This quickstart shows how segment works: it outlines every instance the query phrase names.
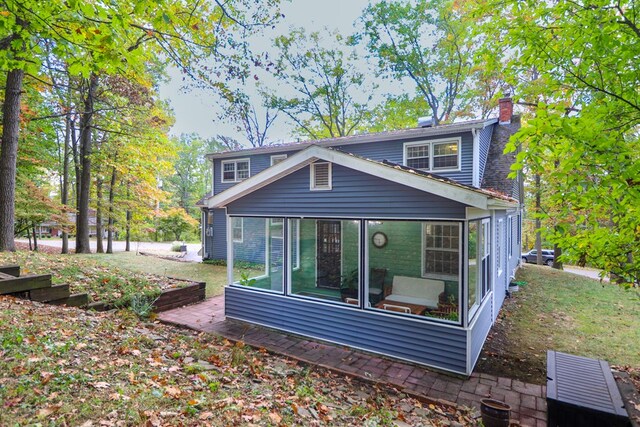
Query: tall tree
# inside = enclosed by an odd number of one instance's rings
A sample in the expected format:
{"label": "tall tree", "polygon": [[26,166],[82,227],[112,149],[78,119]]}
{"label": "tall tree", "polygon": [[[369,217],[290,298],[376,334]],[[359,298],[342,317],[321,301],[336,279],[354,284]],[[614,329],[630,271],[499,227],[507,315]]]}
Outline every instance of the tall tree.
{"label": "tall tree", "polygon": [[454,0],[411,0],[389,1],[385,0],[369,5],[365,10],[361,19],[365,27],[360,35],[365,41],[369,53],[377,60],[380,71],[383,76],[399,79],[410,79],[429,105],[430,115],[435,123],[451,121],[456,117],[457,111],[464,111],[469,101],[465,91],[468,87],[468,79],[471,72],[474,41],[469,30],[471,24],[469,16],[463,13]]}
{"label": "tall tree", "polygon": [[[277,93],[270,91],[268,105],[281,111],[296,125],[298,133],[308,138],[338,137],[352,134],[364,124],[368,111],[368,103],[372,100],[374,86],[367,82],[364,73],[358,70],[356,53],[348,46],[347,41],[338,33],[323,33],[315,32],[308,34],[301,27],[290,31],[288,35],[279,36],[275,41],[278,59],[275,65],[275,75],[285,87]],[[291,96],[287,96],[287,89],[294,92]]]}
{"label": "tall tree", "polygon": [[[79,160],[78,166],[82,179],[78,181],[78,229],[76,250],[80,252],[88,251],[88,213],[89,187],[91,182],[90,155],[92,147],[91,134],[93,125],[92,95],[100,78],[119,73],[138,73],[159,56],[166,62],[170,61],[191,78],[209,79],[217,70],[229,76],[243,75],[244,54],[242,37],[228,34],[233,27],[250,32],[254,26],[268,24],[277,13],[277,0],[268,0],[266,8],[257,10],[250,0],[242,0],[229,4],[221,2],[200,2],[196,0],[168,1],[140,1],[132,3],[126,1],[92,2],[53,0],[45,3],[35,0],[8,0],[3,3],[3,24],[0,28],[0,72],[7,73],[8,94],[20,94],[23,75],[36,76],[45,56],[42,45],[45,40],[53,47],[51,53],[68,64],[68,71],[73,76],[81,76],[89,89],[85,94],[81,117]],[[15,180],[15,168],[11,163],[14,158],[20,118],[16,113],[20,107],[20,96],[6,96],[3,103],[4,119],[9,121],[3,127],[3,141],[0,156],[4,173],[0,175],[0,193],[7,197],[0,198],[0,250],[12,249],[13,229],[12,193]],[[216,60],[206,62],[212,56]]]}
{"label": "tall tree", "polygon": [[[603,0],[543,2],[507,0],[503,1],[476,2],[474,12],[486,22],[480,28],[492,42],[486,49],[497,46],[510,53],[504,66],[510,81],[521,95],[521,101],[535,110],[535,116],[527,121],[508,149],[515,150],[517,145],[526,144],[527,149],[518,154],[518,167],[542,170],[539,165],[551,156],[558,162],[541,176],[543,180],[555,183],[556,190],[548,195],[556,225],[546,231],[547,239],[563,249],[563,260],[583,264],[587,263],[613,273],[624,283],[640,283],[640,153],[640,76],[637,59],[640,55],[640,17],[637,3],[632,0],[613,2]],[[529,81],[520,77],[534,70],[540,78]]]}

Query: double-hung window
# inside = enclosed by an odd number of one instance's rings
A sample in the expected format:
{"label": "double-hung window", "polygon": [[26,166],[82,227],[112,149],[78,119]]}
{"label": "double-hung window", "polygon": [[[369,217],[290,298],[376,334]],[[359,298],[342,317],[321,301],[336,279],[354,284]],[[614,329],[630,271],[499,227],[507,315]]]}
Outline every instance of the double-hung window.
{"label": "double-hung window", "polygon": [[460,138],[453,138],[444,140],[413,142],[404,144],[404,164],[409,167],[419,169],[433,171],[450,171],[459,170],[460,166]]}
{"label": "double-hung window", "polygon": [[222,161],[222,182],[239,182],[250,177],[250,163],[249,159],[237,159],[239,160]]}
{"label": "double-hung window", "polygon": [[460,225],[457,223],[442,223],[426,222],[423,227],[424,239],[423,262],[423,276],[437,278],[458,278],[460,261],[459,255],[460,249]]}
{"label": "double-hung window", "polygon": [[231,218],[232,230],[232,238],[233,242],[242,243],[243,241],[243,218],[241,217],[233,217]]}

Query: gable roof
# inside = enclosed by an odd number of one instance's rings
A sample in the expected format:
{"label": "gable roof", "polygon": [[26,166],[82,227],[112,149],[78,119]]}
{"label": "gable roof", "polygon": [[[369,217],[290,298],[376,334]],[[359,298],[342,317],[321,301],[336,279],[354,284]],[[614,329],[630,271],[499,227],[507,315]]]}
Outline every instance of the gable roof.
{"label": "gable roof", "polygon": [[314,162],[320,160],[326,161],[413,188],[481,209],[503,208],[510,208],[518,206],[518,201],[497,192],[481,189],[458,183],[449,179],[388,162],[379,162],[367,159],[335,149],[327,148],[316,145],[312,145],[302,151],[214,196],[208,198],[203,201],[210,208],[221,208],[290,174],[301,169]]}
{"label": "gable roof", "polygon": [[382,132],[354,135],[316,140],[311,140],[271,145],[255,148],[248,148],[217,153],[207,154],[206,158],[213,159],[236,157],[243,155],[276,153],[290,151],[299,151],[314,145],[324,147],[333,147],[335,146],[377,142],[416,138],[429,137],[452,134],[471,131],[473,129],[481,129],[498,122],[497,118],[491,119],[483,119],[439,125],[431,127],[421,127]]}

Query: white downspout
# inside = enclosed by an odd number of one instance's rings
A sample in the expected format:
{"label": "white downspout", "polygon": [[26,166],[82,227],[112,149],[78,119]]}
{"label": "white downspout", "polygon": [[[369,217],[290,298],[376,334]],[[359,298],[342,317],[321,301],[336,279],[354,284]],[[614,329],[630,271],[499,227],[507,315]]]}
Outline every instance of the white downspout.
{"label": "white downspout", "polygon": [[479,167],[480,169],[479,160],[480,155],[479,146],[479,130],[473,127],[471,130],[473,138],[473,151],[472,174],[472,185],[477,188],[481,187],[480,186]]}

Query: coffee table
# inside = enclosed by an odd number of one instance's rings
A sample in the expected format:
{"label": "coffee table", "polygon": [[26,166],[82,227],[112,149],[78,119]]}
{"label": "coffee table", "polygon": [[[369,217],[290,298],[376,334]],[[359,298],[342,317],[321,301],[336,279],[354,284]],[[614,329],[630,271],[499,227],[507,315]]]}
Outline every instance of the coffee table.
{"label": "coffee table", "polygon": [[[384,299],[374,306],[377,308],[384,309],[384,304],[388,305],[401,307],[405,307],[409,308],[412,314],[420,315],[424,314],[428,307],[423,305],[407,303],[390,300]],[[392,310],[386,309],[389,311],[396,311]]]}

